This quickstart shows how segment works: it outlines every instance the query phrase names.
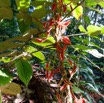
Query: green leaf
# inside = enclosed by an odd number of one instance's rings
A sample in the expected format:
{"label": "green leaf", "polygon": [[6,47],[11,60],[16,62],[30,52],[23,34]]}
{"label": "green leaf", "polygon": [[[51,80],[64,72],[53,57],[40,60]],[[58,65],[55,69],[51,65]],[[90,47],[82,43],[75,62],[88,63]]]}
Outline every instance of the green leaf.
{"label": "green leaf", "polygon": [[33,73],[31,65],[26,61],[22,59],[19,59],[15,60],[15,65],[17,69],[17,72],[20,79],[27,87],[28,85],[28,84],[31,78]]}
{"label": "green leaf", "polygon": [[46,15],[48,10],[45,10],[47,9],[43,6],[41,5],[37,7],[32,14],[33,19],[34,17],[39,19],[45,16]]}
{"label": "green leaf", "polygon": [[11,8],[0,8],[0,19],[12,19],[13,17],[13,13]]}
{"label": "green leaf", "polygon": [[80,31],[86,33],[87,32],[83,26],[81,25],[80,24],[79,29]]}
{"label": "green leaf", "polygon": [[38,51],[31,54],[41,60],[44,60],[45,58],[44,54],[40,51]]}
{"label": "green leaf", "polygon": [[0,7],[4,7],[2,8],[6,7],[4,8],[9,8],[11,4],[10,1],[11,0],[0,0]]}
{"label": "green leaf", "polygon": [[33,53],[31,54],[41,60],[44,60],[45,58],[44,54],[40,51],[39,51],[35,48],[31,46],[29,46],[25,48],[25,51],[29,53]]}
{"label": "green leaf", "polygon": [[83,91],[79,88],[75,86],[73,86],[73,89],[74,93],[79,94],[79,93],[83,93]]}
{"label": "green leaf", "polygon": [[0,70],[0,86],[2,86],[10,82],[11,82],[12,78],[12,76],[5,70]]}
{"label": "green leaf", "polygon": [[101,29],[101,34],[104,34],[104,26],[102,26]]}
{"label": "green leaf", "polygon": [[104,1],[100,2],[98,4],[102,7],[104,8]]}
{"label": "green leaf", "polygon": [[87,6],[96,6],[97,4],[98,3],[94,0],[86,0],[85,2]]}
{"label": "green leaf", "polygon": [[14,49],[12,48],[17,48],[23,46],[23,44],[15,43],[9,41],[11,40],[6,40],[8,41],[5,41],[1,43],[0,44],[0,50],[1,52],[7,50]]}
{"label": "green leaf", "polygon": [[90,24],[87,28],[88,32],[88,34],[92,36],[97,35],[99,35],[101,32],[101,28],[97,26],[91,25]]}
{"label": "green leaf", "polygon": [[18,9],[19,10],[23,12],[27,12],[30,5],[30,0],[16,0],[16,2]]}
{"label": "green leaf", "polygon": [[51,36],[49,36],[46,41],[41,43],[37,42],[36,43],[34,39],[33,42],[33,43],[39,46],[46,47],[51,45],[55,43],[55,39]]}
{"label": "green leaf", "polygon": [[[77,20],[82,16],[83,13],[83,7],[80,5],[80,6],[78,6],[77,8],[75,8],[77,6],[77,4],[71,3],[71,5],[74,10],[73,11],[72,14]],[[75,9],[74,9],[75,8]]]}
{"label": "green leaf", "polygon": [[19,22],[23,20],[26,25],[30,25],[32,21],[31,15],[30,17],[28,14],[21,12],[17,14],[16,17],[18,18]]}
{"label": "green leaf", "polygon": [[35,1],[31,1],[31,5],[35,6],[36,7],[40,5],[41,5],[45,4],[43,5],[48,6],[52,4],[53,3],[46,0],[33,0]]}
{"label": "green leaf", "polygon": [[11,58],[7,57],[2,57],[0,61],[1,61],[5,63],[6,63],[10,62]]}

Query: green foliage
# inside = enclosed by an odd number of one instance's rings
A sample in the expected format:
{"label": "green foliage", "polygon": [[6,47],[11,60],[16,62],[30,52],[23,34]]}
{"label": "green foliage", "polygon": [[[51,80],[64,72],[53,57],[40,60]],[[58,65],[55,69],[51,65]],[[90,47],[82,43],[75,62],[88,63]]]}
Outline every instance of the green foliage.
{"label": "green foliage", "polygon": [[[103,24],[99,24],[99,18],[102,11],[100,11],[104,6],[104,0],[63,0],[63,3],[60,3],[59,0],[54,1],[48,0],[15,0],[17,3],[9,2],[13,0],[0,0],[0,27],[1,35],[0,33],[1,38],[0,49],[0,68],[4,68],[0,70],[0,86],[4,85],[12,81],[13,77],[5,71],[6,69],[5,64],[7,63],[11,65],[14,62],[16,69],[20,80],[24,83],[27,88],[29,83],[31,79],[33,74],[32,67],[30,63],[33,62],[38,63],[40,67],[43,63],[45,71],[50,74],[46,74],[47,80],[49,80],[59,69],[62,76],[62,83],[71,87],[73,92],[79,97],[81,94],[85,96],[90,103],[93,103],[93,100],[88,92],[97,92],[100,96],[101,94],[99,90],[101,87],[96,84],[95,80],[94,67],[99,69],[101,71],[104,66],[103,62],[102,57],[104,57],[103,50],[103,39],[104,29],[104,23],[102,18],[101,20]],[[2,40],[2,35],[6,35],[8,40]],[[72,80],[73,86],[70,85],[69,79]],[[9,24],[8,21],[13,23],[16,25]],[[66,77],[69,73],[70,77]]]}
{"label": "green foliage", "polygon": [[30,80],[33,73],[31,65],[26,61],[22,59],[19,59],[15,60],[15,67],[16,65],[18,75],[22,82],[23,82],[27,87]]}
{"label": "green foliage", "polygon": [[27,47],[26,47],[25,51],[32,54],[34,56],[41,60],[44,60],[45,58],[44,54],[42,52],[31,46]]}
{"label": "green foliage", "polygon": [[10,82],[11,82],[12,78],[12,76],[5,70],[0,70],[0,86],[2,86]]}
{"label": "green foliage", "polygon": [[33,39],[33,43],[39,46],[44,47],[48,47],[49,45],[49,47],[53,45],[55,42],[54,38],[51,36],[47,38],[47,40],[41,43],[37,42],[34,40]]}

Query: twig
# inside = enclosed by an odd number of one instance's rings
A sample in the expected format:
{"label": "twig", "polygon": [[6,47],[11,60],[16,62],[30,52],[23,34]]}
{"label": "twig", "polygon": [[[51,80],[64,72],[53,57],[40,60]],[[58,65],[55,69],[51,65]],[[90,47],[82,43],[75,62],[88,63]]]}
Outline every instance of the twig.
{"label": "twig", "polygon": [[85,33],[79,33],[81,34],[77,34],[67,35],[68,37],[77,36],[83,36],[88,34]]}
{"label": "twig", "polygon": [[90,60],[90,59],[83,55],[84,57],[83,58],[87,59],[92,65],[93,63],[93,66],[97,67],[99,69],[101,68]]}

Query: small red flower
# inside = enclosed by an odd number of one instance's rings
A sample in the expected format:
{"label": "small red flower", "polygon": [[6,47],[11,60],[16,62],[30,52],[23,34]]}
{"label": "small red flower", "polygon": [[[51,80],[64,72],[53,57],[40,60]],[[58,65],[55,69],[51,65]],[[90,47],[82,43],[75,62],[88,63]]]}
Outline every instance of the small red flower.
{"label": "small red flower", "polygon": [[63,36],[62,39],[63,43],[68,45],[72,43],[71,42],[70,40],[67,36]]}
{"label": "small red flower", "polygon": [[52,3],[52,11],[55,11],[56,10],[56,6],[58,6],[54,3],[53,5]]}
{"label": "small red flower", "polygon": [[66,5],[63,5],[63,9],[64,13],[65,13],[67,9]]}

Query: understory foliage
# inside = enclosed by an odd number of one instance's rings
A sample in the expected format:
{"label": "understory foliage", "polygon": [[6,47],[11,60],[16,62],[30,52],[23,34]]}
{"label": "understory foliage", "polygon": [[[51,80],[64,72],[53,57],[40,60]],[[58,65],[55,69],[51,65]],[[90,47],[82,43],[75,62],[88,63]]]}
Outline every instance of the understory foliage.
{"label": "understory foliage", "polygon": [[[102,93],[104,85],[94,81],[100,80],[96,73],[100,72],[100,73],[104,71],[104,66],[103,62],[104,56],[104,50],[103,46],[104,38],[103,36],[104,32],[104,19],[102,19],[104,16],[104,0],[0,0],[0,60],[0,91],[1,89],[0,95],[4,94],[15,95],[19,94],[21,92],[21,88],[19,84],[12,82],[14,77],[18,77],[24,84],[27,89],[33,76],[34,66],[36,64],[38,64],[37,71],[44,68],[45,78],[49,86],[54,79],[55,75],[60,75],[57,85],[58,85],[54,91],[55,97],[54,101],[58,103],[96,103],[95,97],[91,95],[96,94],[98,98],[99,96],[104,98]],[[10,87],[17,88],[14,92]],[[99,103],[103,103],[102,99]],[[7,91],[7,87],[10,89]]]}

